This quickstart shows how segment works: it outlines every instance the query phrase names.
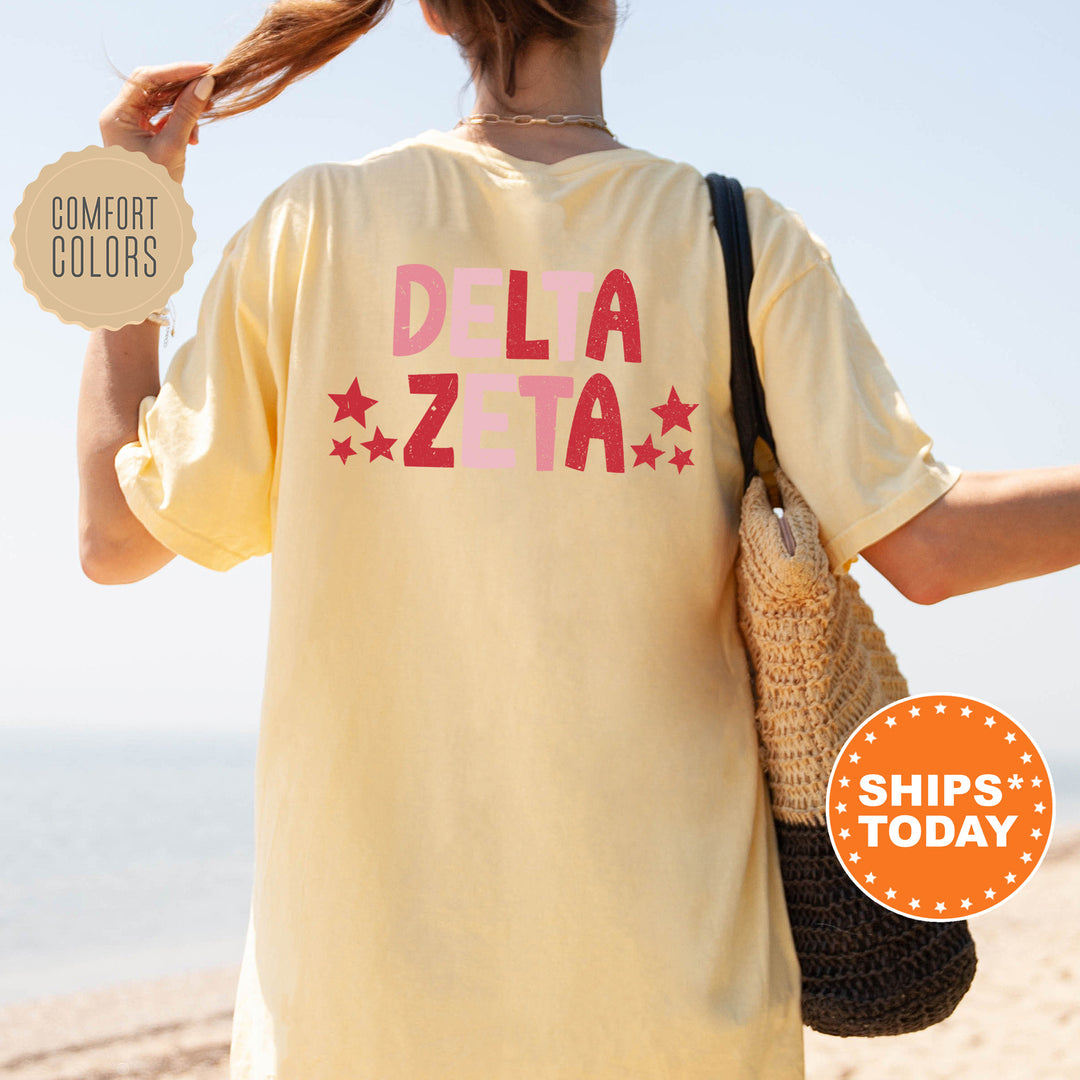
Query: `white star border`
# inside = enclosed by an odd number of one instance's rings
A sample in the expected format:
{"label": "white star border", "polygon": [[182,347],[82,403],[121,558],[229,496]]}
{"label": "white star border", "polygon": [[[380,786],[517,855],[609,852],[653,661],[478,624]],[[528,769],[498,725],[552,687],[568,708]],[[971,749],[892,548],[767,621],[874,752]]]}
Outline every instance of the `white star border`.
{"label": "white star border", "polygon": [[[1056,817],[1056,803],[1053,781],[1042,752],[1024,728],[1010,719],[1001,720],[1004,714],[996,707],[968,696],[951,693],[945,694],[921,694],[898,700],[861,723],[849,736],[834,763],[828,786],[827,824],[834,852],[850,878],[866,893],[887,909],[921,921],[960,921],[993,909],[1017,893],[1027,882],[1041,864],[1050,845]],[[834,816],[849,814],[847,802],[835,799],[833,792],[834,781],[847,790],[844,794],[849,802],[854,793],[848,773],[862,760],[858,745],[865,751],[875,749],[882,732],[871,726],[876,723],[889,730],[896,728],[903,718],[901,707],[907,705],[906,713],[912,719],[921,717],[925,708],[932,707],[934,719],[949,716],[949,704],[939,700],[928,706],[929,698],[959,698],[978,704],[987,710],[981,720],[980,727],[994,728],[1001,722],[1011,726],[1004,730],[1004,742],[1015,744],[1017,728],[1034,750],[1038,760],[1033,762],[1031,754],[1018,746],[1017,766],[1042,766],[1031,775],[1020,776],[1018,771],[1002,779],[1001,794],[1017,794],[1026,786],[1038,791],[1048,788],[1049,806],[1043,800],[1032,804],[1029,813],[1048,814],[1049,827],[1037,858],[1031,850],[1018,853],[1019,869],[1006,871],[1001,882],[994,882],[950,903],[936,896],[930,906],[935,912],[934,917],[919,915],[925,898],[911,895],[905,904],[901,899],[902,888],[886,887],[869,862],[865,846],[841,851],[833,834]],[[953,701],[954,711],[961,719],[979,719],[968,704],[956,709],[958,702]],[[1036,842],[1025,846],[1037,848],[1043,831],[1036,825],[1025,839]],[[860,839],[844,828],[840,834],[853,845]],[[972,895],[982,897],[981,906],[973,906]],[[867,885],[879,885],[881,895],[876,895]],[[845,763],[848,767],[842,776],[835,775]],[[1022,824],[1019,815],[1013,830]],[[958,914],[945,915],[953,907]],[[1018,778],[1021,783],[1009,783]]]}

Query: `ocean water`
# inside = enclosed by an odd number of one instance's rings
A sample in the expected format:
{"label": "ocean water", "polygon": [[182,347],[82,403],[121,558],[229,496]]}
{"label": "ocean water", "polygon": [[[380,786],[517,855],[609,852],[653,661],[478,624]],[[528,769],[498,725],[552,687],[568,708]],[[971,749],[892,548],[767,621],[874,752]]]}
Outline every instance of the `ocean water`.
{"label": "ocean water", "polygon": [[[253,794],[256,733],[215,735],[166,732],[141,733],[0,727],[0,1004],[241,962],[253,871]],[[1057,826],[1080,825],[1080,761],[1049,756],[1058,801]]]}
{"label": "ocean water", "polygon": [[256,734],[137,733],[0,727],[0,1004],[241,962],[253,871],[253,797]]}

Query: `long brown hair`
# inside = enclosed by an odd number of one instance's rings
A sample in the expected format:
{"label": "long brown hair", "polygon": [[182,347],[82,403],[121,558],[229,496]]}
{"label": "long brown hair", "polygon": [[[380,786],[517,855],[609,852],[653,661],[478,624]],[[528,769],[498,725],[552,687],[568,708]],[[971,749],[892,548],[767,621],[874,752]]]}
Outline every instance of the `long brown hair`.
{"label": "long brown hair", "polygon": [[[202,115],[202,121],[238,115],[268,103],[291,84],[327,63],[388,15],[394,0],[279,0],[267,9],[259,24],[208,72],[215,77],[213,94]],[[602,25],[610,16],[609,6],[601,0],[427,0],[430,9],[450,31],[463,55],[471,61],[473,79],[498,71],[507,97],[515,94],[517,61],[526,47],[540,38],[572,46],[583,29]],[[157,110],[169,107],[187,83],[174,81],[148,90],[148,103]]]}

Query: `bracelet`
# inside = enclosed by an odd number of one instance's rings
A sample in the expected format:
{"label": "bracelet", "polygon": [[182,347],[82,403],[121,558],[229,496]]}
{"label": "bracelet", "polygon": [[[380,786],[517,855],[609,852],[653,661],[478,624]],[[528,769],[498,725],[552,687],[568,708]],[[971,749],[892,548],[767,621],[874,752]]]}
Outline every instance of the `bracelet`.
{"label": "bracelet", "polygon": [[166,336],[175,336],[175,319],[173,309],[172,301],[170,300],[167,306],[163,309],[149,313],[145,320],[158,325],[164,328],[166,332]]}

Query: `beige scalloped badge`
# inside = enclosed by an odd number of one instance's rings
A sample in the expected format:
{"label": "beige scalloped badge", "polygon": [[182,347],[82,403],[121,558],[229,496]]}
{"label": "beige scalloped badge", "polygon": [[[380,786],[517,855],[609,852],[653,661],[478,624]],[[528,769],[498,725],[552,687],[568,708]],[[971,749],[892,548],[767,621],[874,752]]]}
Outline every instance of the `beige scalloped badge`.
{"label": "beige scalloped badge", "polygon": [[129,324],[142,322],[151,312],[161,309],[179,289],[192,262],[195,237],[192,211],[179,184],[170,177],[166,169],[143,154],[118,147],[89,146],[80,151],[65,153],[58,161],[45,167],[27,188],[15,214],[14,261],[26,288],[44,309],[86,329],[105,328],[115,330]]}

